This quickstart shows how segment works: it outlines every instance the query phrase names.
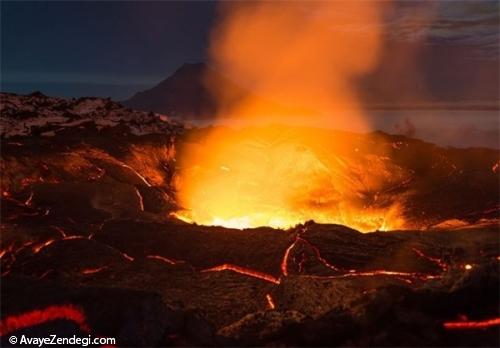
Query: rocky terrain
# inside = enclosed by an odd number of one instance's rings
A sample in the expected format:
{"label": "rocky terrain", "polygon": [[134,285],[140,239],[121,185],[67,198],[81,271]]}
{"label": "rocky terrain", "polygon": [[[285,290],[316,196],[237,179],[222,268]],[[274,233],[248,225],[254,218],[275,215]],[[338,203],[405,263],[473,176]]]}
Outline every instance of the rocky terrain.
{"label": "rocky terrain", "polygon": [[[129,110],[108,100],[87,98],[71,100],[46,97],[40,94],[21,96],[1,94],[2,155],[0,164],[2,184],[1,217],[1,311],[0,336],[5,347],[11,334],[59,333],[115,337],[119,346],[499,346],[499,308],[498,151],[485,149],[445,149],[416,140],[379,133],[354,137],[344,133],[345,142],[360,145],[357,149],[367,151],[363,161],[376,160],[374,142],[392,150],[383,152],[395,172],[411,173],[379,196],[398,195],[407,199],[405,213],[409,221],[426,221],[414,230],[362,233],[345,226],[308,222],[286,230],[265,227],[242,230],[183,223],[170,215],[178,208],[175,195],[178,155],[206,129],[187,129],[164,115]],[[349,152],[341,152],[339,158],[350,158]]]}
{"label": "rocky terrain", "polygon": [[17,136],[28,136],[33,135],[47,137],[54,137],[58,132],[70,129],[82,129],[86,127],[94,127],[97,131],[124,126],[130,134],[138,136],[148,134],[165,134],[169,136],[182,126],[166,116],[158,114],[135,111],[126,108],[108,99],[92,98],[81,98],[68,100],[55,97],[47,97],[38,91],[26,96],[7,93],[1,93],[0,111],[1,115],[0,124],[1,128],[0,135],[4,140]]}

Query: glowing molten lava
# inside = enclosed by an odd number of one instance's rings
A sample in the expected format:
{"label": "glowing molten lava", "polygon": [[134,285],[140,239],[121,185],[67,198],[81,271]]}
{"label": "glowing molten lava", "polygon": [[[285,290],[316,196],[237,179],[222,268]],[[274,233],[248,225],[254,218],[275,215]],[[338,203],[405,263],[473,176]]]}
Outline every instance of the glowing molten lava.
{"label": "glowing molten lava", "polygon": [[85,314],[81,308],[69,304],[67,305],[55,305],[42,309],[38,309],[18,315],[9,316],[1,320],[0,325],[0,336],[4,336],[23,329],[56,320],[66,320],[74,322],[84,332],[90,332],[90,328],[87,324]]}
{"label": "glowing molten lava", "polygon": [[270,294],[266,294],[266,297],[267,305],[270,310],[274,310],[276,307],[273,299]]}
{"label": "glowing molten lava", "polygon": [[269,282],[276,284],[280,283],[279,279],[271,275],[254,270],[243,267],[237,265],[227,264],[222,264],[222,265],[203,270],[201,272],[213,272],[224,271],[229,270],[241,274],[249,276]]}
{"label": "glowing molten lava", "polygon": [[500,318],[495,318],[479,321],[464,321],[446,322],[442,325],[447,329],[452,330],[457,330],[478,329],[482,329],[496,326],[500,326]]}
{"label": "glowing molten lava", "polygon": [[[376,154],[350,146],[341,139],[302,127],[306,125],[368,131],[371,127],[365,122],[352,80],[371,71],[376,65],[380,49],[380,5],[373,2],[327,2],[237,2],[223,3],[218,24],[213,31],[210,52],[212,64],[230,77],[248,87],[258,95],[234,95],[207,78],[207,86],[213,93],[217,105],[220,122],[240,126],[258,126],[237,131],[216,129],[203,139],[196,139],[192,147],[186,146],[181,156],[178,200],[184,210],[177,212],[177,217],[189,222],[238,228],[265,226],[287,228],[309,220],[324,223],[339,223],[364,231],[396,229],[404,225],[396,202],[378,200],[378,194],[401,183],[402,172],[388,163],[382,149]],[[299,128],[269,127],[270,124],[303,126]]]}
{"label": "glowing molten lava", "polygon": [[208,225],[217,225],[234,228],[246,228],[264,226],[279,228],[288,228],[310,220],[320,223],[334,223],[346,225],[361,231],[385,230],[402,228],[404,223],[396,196],[385,197],[381,194],[401,185],[410,175],[380,155],[374,155],[360,150],[350,144],[338,144],[325,132],[303,128],[263,127],[234,131],[222,129],[214,131],[200,143],[191,146],[180,160],[181,168],[178,199],[185,210],[177,212],[176,216],[185,221]]}

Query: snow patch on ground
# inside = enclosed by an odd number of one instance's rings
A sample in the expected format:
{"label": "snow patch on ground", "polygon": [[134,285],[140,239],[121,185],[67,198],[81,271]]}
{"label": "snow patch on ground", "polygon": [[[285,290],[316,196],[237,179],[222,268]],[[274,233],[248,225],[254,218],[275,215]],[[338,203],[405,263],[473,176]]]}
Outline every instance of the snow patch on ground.
{"label": "snow patch on ground", "polygon": [[121,126],[127,127],[131,134],[137,135],[156,134],[170,134],[180,132],[183,128],[182,124],[165,115],[131,110],[109,99],[93,98],[64,99],[53,97],[48,97],[40,93],[35,93],[28,95],[18,95],[10,93],[0,93],[0,137],[7,138],[18,136],[29,136],[37,134],[43,136],[55,136],[57,132],[73,128],[81,127],[87,124],[92,125],[99,130],[112,127]]}

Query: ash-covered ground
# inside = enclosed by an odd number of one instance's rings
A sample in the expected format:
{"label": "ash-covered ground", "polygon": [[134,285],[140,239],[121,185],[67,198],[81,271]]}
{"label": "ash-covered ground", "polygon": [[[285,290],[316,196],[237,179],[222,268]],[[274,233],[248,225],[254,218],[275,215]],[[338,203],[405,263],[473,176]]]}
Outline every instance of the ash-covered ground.
{"label": "ash-covered ground", "polygon": [[[1,268],[1,345],[8,345],[7,338],[14,334],[78,334],[117,338],[117,346],[263,346],[499,346],[499,299],[498,150],[485,149],[445,149],[414,139],[380,133],[353,136],[347,133],[331,133],[358,148],[366,149],[366,156],[378,156],[368,150],[383,148],[393,170],[409,174],[379,195],[383,197],[404,197],[404,217],[419,229],[399,231],[362,233],[344,226],[309,222],[287,230],[260,228],[241,230],[184,223],[169,216],[178,208],[175,197],[176,156],[183,145],[205,130],[185,130],[182,125],[162,115],[132,111],[108,100],[86,98],[65,100],[39,95],[21,96],[1,94],[2,133]],[[349,160],[347,152],[338,155]]]}

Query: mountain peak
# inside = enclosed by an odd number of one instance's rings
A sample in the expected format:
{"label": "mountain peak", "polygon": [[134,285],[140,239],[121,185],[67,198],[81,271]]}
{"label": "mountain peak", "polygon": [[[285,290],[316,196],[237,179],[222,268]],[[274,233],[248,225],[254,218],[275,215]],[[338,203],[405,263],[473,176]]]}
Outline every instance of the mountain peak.
{"label": "mountain peak", "polygon": [[122,102],[123,105],[135,109],[145,111],[152,111],[182,119],[213,119],[216,114],[216,103],[210,90],[205,83],[207,79],[216,83],[228,91],[233,91],[237,94],[243,94],[248,93],[214,70],[201,61],[197,63],[186,63],[181,66],[171,75],[152,88],[137,93],[129,99]]}

